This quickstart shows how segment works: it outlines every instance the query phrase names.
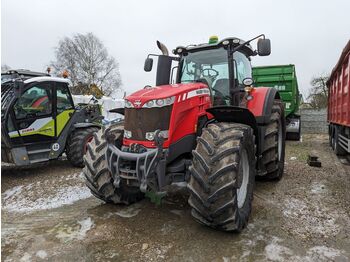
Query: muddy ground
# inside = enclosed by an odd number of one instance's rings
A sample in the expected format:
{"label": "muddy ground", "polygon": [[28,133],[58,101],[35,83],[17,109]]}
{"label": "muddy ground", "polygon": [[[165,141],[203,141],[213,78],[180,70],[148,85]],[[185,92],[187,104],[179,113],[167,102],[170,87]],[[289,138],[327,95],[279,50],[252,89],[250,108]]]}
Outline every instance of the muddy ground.
{"label": "muddy ground", "polygon": [[[283,179],[278,182],[257,182],[251,218],[248,227],[240,234],[230,234],[216,231],[198,224],[192,219],[187,201],[188,195],[185,188],[180,185],[174,187],[161,206],[156,206],[147,199],[128,207],[105,204],[91,196],[89,191],[84,185],[80,169],[72,168],[67,161],[59,161],[27,170],[2,169],[1,182],[2,209],[1,234],[2,261],[166,261],[350,261],[350,166],[345,159],[340,159],[333,154],[328,146],[327,137],[320,135],[306,135],[301,142],[287,142],[285,171]],[[310,167],[305,163],[309,153],[317,154],[322,162],[322,168]]]}

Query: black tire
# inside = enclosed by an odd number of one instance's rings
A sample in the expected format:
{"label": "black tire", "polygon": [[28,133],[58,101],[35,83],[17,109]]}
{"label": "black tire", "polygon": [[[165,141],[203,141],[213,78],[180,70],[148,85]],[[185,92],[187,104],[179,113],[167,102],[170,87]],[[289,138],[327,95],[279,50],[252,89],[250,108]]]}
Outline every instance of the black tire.
{"label": "black tire", "polygon": [[262,156],[262,162],[265,168],[265,174],[263,175],[263,179],[272,180],[279,180],[282,178],[284,170],[285,150],[286,127],[285,123],[284,112],[282,103],[278,101],[274,101],[270,122],[267,127],[265,132],[264,141],[264,146]]}
{"label": "black tire", "polygon": [[122,178],[119,188],[116,188],[113,183],[114,181],[112,176],[108,169],[105,153],[107,148],[106,136],[112,136],[116,144],[121,147],[123,135],[123,124],[119,123],[117,124],[113,124],[105,130],[101,130],[94,134],[94,138],[88,145],[88,149],[86,154],[84,157],[85,167],[83,170],[86,184],[89,188],[94,196],[108,203],[121,204],[131,204],[144,198],[144,194],[140,192],[139,188],[127,186],[124,180]]}
{"label": "black tire", "polygon": [[328,127],[329,141],[329,146],[332,147],[333,150],[333,126],[330,124]]}
{"label": "black tire", "polygon": [[86,152],[88,143],[91,142],[94,133],[95,133],[100,129],[96,127],[89,127],[87,128],[81,128],[74,130],[67,140],[66,148],[66,152],[67,158],[73,166],[78,167],[84,167],[84,162],[83,157]]}
{"label": "black tire", "polygon": [[[189,203],[192,208],[191,215],[200,223],[224,231],[240,232],[246,226],[251,210],[251,205],[253,198],[253,190],[255,182],[256,163],[255,150],[255,138],[252,129],[247,125],[232,123],[212,123],[203,129],[202,135],[197,140],[197,145],[193,153],[193,161],[190,169],[191,175],[188,187],[190,194]],[[246,194],[240,198],[237,189],[241,184],[246,186]],[[245,180],[242,178],[245,173]]]}

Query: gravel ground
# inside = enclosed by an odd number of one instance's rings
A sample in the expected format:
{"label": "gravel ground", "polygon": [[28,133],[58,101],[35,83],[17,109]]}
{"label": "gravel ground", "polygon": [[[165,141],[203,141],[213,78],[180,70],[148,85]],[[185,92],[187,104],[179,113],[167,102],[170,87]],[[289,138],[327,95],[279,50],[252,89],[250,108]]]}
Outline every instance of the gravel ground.
{"label": "gravel ground", "polygon": [[[285,171],[283,179],[278,182],[257,182],[252,214],[248,227],[240,234],[230,234],[216,231],[197,224],[191,217],[187,202],[188,194],[182,185],[174,186],[160,207],[156,206],[147,199],[128,207],[105,204],[91,196],[90,192],[84,185],[80,169],[70,167],[68,161],[56,161],[29,169],[2,169],[1,196],[2,208],[1,235],[2,261],[164,261],[322,261],[350,261],[350,167],[349,162],[334,155],[328,146],[327,136],[322,135],[305,135],[302,142],[287,142]],[[306,161],[308,153],[316,154],[322,163],[321,168],[307,166]]]}

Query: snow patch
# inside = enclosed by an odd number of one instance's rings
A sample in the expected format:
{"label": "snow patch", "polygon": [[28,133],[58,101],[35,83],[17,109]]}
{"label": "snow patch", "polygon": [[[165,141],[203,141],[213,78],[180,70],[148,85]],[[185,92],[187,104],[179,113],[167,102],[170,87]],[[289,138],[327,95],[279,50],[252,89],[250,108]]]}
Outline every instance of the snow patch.
{"label": "snow patch", "polygon": [[23,262],[27,262],[31,261],[31,255],[29,253],[25,252],[23,256],[21,257],[20,261]]}
{"label": "snow patch", "polygon": [[[65,205],[69,205],[79,200],[89,198],[91,195],[90,191],[87,187],[83,186],[67,186],[59,189],[51,195],[46,195],[45,197],[41,197],[37,198],[30,193],[26,194],[19,194],[24,190],[28,191],[33,186],[31,185],[23,187],[19,189],[14,188],[9,192],[5,195],[4,200],[3,209],[12,212],[31,212],[37,210],[51,209],[60,207]],[[9,193],[14,192],[13,195]]]}
{"label": "snow patch", "polygon": [[343,252],[337,249],[332,248],[323,246],[316,246],[312,248],[310,248],[307,252],[307,256],[306,256],[304,261],[346,261],[347,259],[343,254]]}
{"label": "snow patch", "polygon": [[136,216],[141,210],[140,205],[135,204],[132,206],[130,206],[116,212],[114,213],[117,215],[124,218],[130,218]]}
{"label": "snow patch", "polygon": [[47,256],[47,252],[43,250],[40,250],[36,252],[36,256],[42,259],[45,259]]}
{"label": "snow patch", "polygon": [[317,203],[307,203],[301,200],[294,198],[284,200],[284,206],[283,215],[287,218],[285,222],[285,226],[289,228],[290,231],[304,238],[308,235],[312,234],[316,234],[323,237],[329,237],[336,236],[340,232],[340,228],[336,221],[338,215],[332,212],[325,207]]}
{"label": "snow patch", "polygon": [[267,259],[273,261],[282,261],[287,256],[289,257],[294,254],[293,253],[290,249],[279,244],[282,240],[274,236],[270,244],[268,244],[265,248],[265,254]]}
{"label": "snow patch", "polygon": [[48,233],[54,233],[56,238],[57,238],[64,241],[64,242],[68,242],[74,240],[83,240],[85,237],[88,231],[92,229],[94,227],[94,223],[92,219],[89,217],[87,218],[79,221],[78,220],[76,225],[74,226],[70,226],[66,224],[62,225],[63,224],[59,224],[52,229],[49,230]]}
{"label": "snow patch", "polygon": [[4,192],[2,196],[2,199],[5,200],[9,199],[10,197],[14,197],[20,194],[22,190],[23,186],[15,186],[15,187]]}

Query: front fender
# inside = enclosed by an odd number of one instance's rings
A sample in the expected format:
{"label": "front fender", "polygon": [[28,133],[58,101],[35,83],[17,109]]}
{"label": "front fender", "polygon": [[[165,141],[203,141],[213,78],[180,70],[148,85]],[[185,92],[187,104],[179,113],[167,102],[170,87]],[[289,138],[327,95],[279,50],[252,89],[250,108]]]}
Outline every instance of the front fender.
{"label": "front fender", "polygon": [[219,122],[231,122],[244,124],[249,126],[253,129],[256,140],[256,144],[257,144],[259,148],[259,142],[260,138],[256,118],[253,113],[249,110],[245,108],[232,106],[214,106],[216,107],[208,108],[206,111],[212,115],[213,115],[214,119],[218,121]]}

